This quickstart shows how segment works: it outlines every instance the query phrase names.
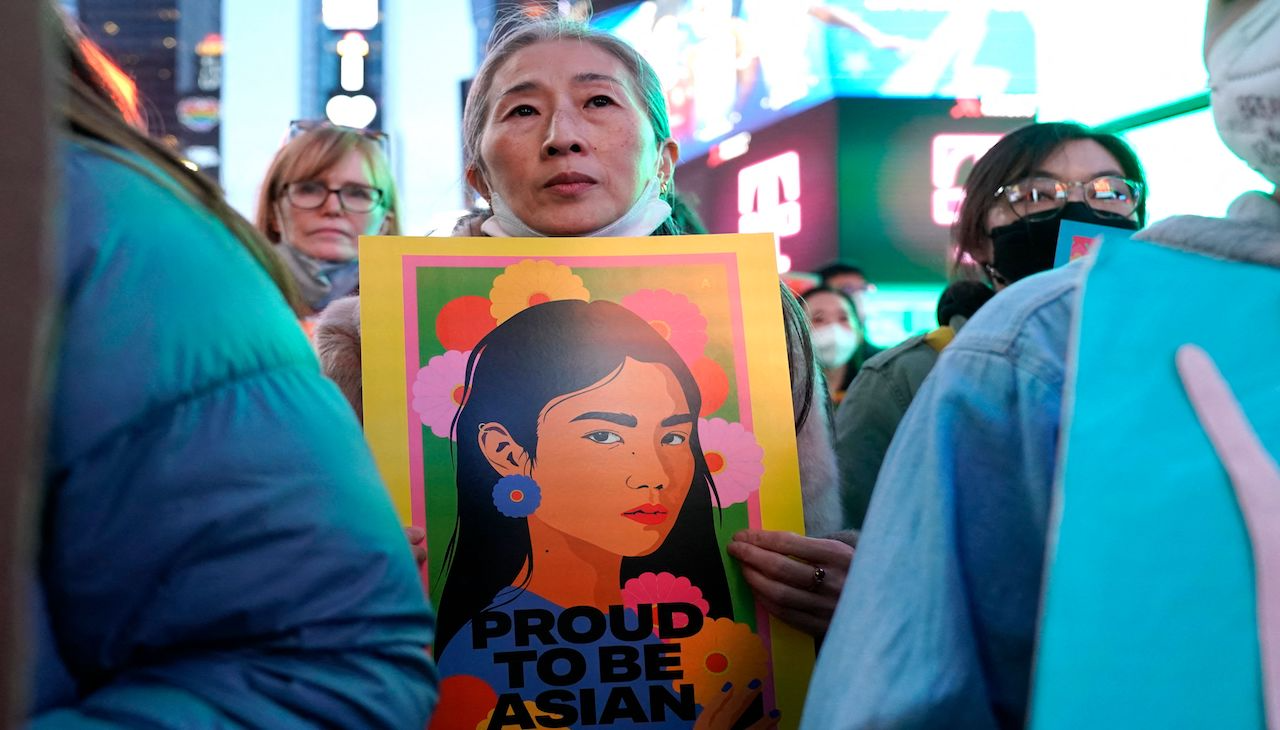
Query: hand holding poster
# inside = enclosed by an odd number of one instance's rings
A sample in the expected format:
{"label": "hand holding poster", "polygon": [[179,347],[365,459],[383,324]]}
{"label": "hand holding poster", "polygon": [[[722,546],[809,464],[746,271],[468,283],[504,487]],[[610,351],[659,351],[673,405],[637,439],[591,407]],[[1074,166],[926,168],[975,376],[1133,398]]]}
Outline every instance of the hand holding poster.
{"label": "hand holding poster", "polygon": [[441,703],[432,727],[732,727],[780,711],[783,727],[796,724],[812,660],[812,642],[759,611],[737,565],[723,550],[733,533],[746,528],[803,530],[788,373],[772,237],[756,235],[612,239],[605,255],[593,239],[369,239],[361,245],[366,428],[379,465],[405,519],[427,528],[429,560],[425,580],[440,616],[434,652],[443,678]]}

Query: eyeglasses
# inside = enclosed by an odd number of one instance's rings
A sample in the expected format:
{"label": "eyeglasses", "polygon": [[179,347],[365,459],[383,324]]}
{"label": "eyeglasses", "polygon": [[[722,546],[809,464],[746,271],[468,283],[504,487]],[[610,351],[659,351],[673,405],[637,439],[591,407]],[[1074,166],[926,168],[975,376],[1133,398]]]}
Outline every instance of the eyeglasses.
{"label": "eyeglasses", "polygon": [[288,184],[284,188],[284,195],[294,207],[307,210],[319,208],[325,204],[330,194],[336,194],[341,208],[345,211],[355,213],[365,213],[374,210],[383,200],[383,191],[372,187],[355,184],[344,185],[339,188],[330,188],[318,181],[302,181]]}
{"label": "eyeglasses", "polygon": [[1003,200],[1020,219],[1041,220],[1055,217],[1067,203],[1072,190],[1078,187],[1083,189],[1085,203],[1099,213],[1125,219],[1134,213],[1142,200],[1143,186],[1138,182],[1117,176],[1102,176],[1086,182],[1064,182],[1048,177],[1031,177],[1000,187],[995,193],[995,197]]}
{"label": "eyeglasses", "polygon": [[337,125],[325,120],[291,120],[289,128],[288,139],[291,140],[304,133],[318,129],[331,128],[355,133],[372,140],[378,143],[384,155],[390,158],[390,140],[388,134],[383,131]]}

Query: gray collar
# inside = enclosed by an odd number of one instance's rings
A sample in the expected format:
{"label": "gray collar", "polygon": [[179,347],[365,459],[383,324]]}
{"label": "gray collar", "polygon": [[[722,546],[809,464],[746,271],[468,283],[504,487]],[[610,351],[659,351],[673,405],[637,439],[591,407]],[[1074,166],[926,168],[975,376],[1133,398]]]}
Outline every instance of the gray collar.
{"label": "gray collar", "polygon": [[1242,195],[1230,205],[1226,219],[1187,215],[1171,217],[1154,224],[1135,235],[1135,239],[1186,250],[1220,259],[1253,263],[1280,268],[1280,200],[1260,192],[1250,192]]}

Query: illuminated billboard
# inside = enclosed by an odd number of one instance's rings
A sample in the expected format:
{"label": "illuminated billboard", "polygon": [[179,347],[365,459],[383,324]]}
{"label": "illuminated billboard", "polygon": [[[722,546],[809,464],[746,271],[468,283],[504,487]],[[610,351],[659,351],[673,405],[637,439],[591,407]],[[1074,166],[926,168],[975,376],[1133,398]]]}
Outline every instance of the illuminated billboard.
{"label": "illuminated billboard", "polygon": [[677,190],[689,196],[711,232],[773,231],[780,237],[780,268],[810,272],[837,258],[856,261],[878,282],[936,282],[944,278],[950,227],[962,199],[961,187],[977,159],[1004,133],[1029,122],[1028,118],[980,116],[953,99],[844,98],[829,101],[751,133],[740,133],[711,148],[706,155],[683,161],[676,174]]}
{"label": "illuminated billboard", "polygon": [[742,131],[752,131],[836,97],[950,97],[1015,109],[1018,116],[1032,116],[1036,106],[1036,36],[1019,0],[971,0],[943,3],[920,0],[832,0],[826,3],[786,2],[779,0],[648,0],[598,15],[592,22],[628,40],[651,62],[663,83],[674,134],[689,157],[702,155],[715,143]]}

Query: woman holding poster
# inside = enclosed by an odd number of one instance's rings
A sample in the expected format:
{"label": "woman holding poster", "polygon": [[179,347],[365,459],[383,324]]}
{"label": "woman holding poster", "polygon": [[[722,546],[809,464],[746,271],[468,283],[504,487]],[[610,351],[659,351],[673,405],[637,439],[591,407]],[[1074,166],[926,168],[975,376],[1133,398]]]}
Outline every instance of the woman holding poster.
{"label": "woman holding poster", "polygon": [[[470,89],[464,115],[464,163],[469,184],[491,204],[492,217],[471,223],[469,234],[506,237],[577,236],[615,237],[683,234],[671,217],[672,179],[680,149],[671,137],[661,84],[649,63],[617,37],[569,21],[553,18],[500,28]],[[728,552],[742,562],[746,578],[767,610],[806,632],[821,636],[830,621],[853,550],[841,541],[750,529],[736,536]],[[830,535],[842,524],[824,390],[816,370],[803,309],[783,286],[783,301],[807,535]],[[350,370],[359,360],[358,299],[338,301],[324,316],[319,339],[328,374],[340,383],[360,383]],[[349,400],[358,401],[359,390],[347,389]]]}
{"label": "woman holding poster", "polygon": [[[452,687],[463,677],[494,690],[486,704],[494,726],[540,718],[571,724],[690,728],[701,703],[705,714],[737,719],[757,696],[768,671],[763,647],[747,626],[733,623],[729,591],[715,535],[719,501],[696,426],[702,401],[693,373],[675,349],[644,319],[618,303],[572,300],[544,302],[513,315],[480,341],[468,359],[464,403],[452,425],[457,444],[457,525],[449,548],[436,653]],[[718,619],[725,641],[714,649],[728,667],[700,674],[697,637]]]}

